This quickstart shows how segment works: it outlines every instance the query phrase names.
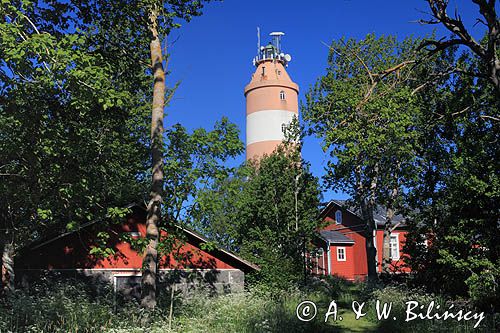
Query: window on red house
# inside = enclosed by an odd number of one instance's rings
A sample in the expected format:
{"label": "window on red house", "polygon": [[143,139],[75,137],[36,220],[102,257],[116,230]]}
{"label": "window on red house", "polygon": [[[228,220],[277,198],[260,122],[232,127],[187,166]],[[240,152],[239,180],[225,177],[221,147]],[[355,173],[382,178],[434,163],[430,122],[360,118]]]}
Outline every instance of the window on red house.
{"label": "window on red house", "polygon": [[399,251],[399,235],[397,234],[395,235],[391,235],[390,240],[390,258],[394,260],[399,260],[400,256]]}
{"label": "window on red house", "polygon": [[346,254],[345,247],[337,247],[337,261],[346,261]]}
{"label": "window on red house", "polygon": [[335,214],[335,218],[336,224],[342,224],[342,212],[339,210],[337,210]]}

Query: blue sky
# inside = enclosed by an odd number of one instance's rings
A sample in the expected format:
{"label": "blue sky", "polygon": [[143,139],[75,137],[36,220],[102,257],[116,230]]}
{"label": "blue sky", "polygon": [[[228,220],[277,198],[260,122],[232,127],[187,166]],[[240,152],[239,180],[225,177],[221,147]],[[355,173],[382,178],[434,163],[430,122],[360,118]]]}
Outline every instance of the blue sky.
{"label": "blue sky", "polygon": [[[299,100],[303,100],[305,93],[325,71],[328,49],[324,44],[343,36],[361,39],[368,33],[395,35],[400,39],[410,35],[421,36],[431,33],[436,27],[439,36],[449,35],[437,26],[424,26],[413,22],[427,16],[421,11],[430,12],[424,0],[374,0],[370,1],[354,0],[266,1],[262,0],[245,1],[241,0],[227,0],[222,2],[212,2],[206,6],[203,16],[195,18],[169,37],[170,46],[169,77],[171,87],[175,81],[182,81],[167,110],[166,127],[178,122],[191,129],[199,127],[209,128],[225,115],[241,129],[240,138],[245,141],[245,99],[243,93],[244,86],[248,83],[253,72],[252,59],[256,54],[257,43],[256,26],[260,26],[262,43],[268,43],[268,34],[272,31],[282,31],[286,34],[282,40],[283,50],[293,56],[287,71],[300,88]],[[319,139],[306,138],[302,157],[311,163],[311,170],[317,177],[323,175],[327,159],[321,149]],[[450,9],[457,8],[468,26],[472,26],[478,13],[477,7],[468,0],[450,1]],[[346,198],[345,194],[326,190],[323,199]],[[235,161],[239,164],[244,161],[244,154]],[[480,35],[481,27],[475,26],[474,31]]]}

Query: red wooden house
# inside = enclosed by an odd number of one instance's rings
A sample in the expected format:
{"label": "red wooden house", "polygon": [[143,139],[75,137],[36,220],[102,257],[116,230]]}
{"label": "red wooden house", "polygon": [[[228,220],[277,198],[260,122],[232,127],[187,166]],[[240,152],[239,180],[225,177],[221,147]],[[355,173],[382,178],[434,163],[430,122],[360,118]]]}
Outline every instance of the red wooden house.
{"label": "red wooden house", "polygon": [[[320,239],[316,242],[317,250],[312,259],[314,265],[313,272],[319,275],[336,275],[349,280],[364,280],[368,274],[367,267],[365,226],[358,212],[349,208],[345,201],[334,200],[329,202],[321,212],[321,218],[329,224],[320,231]],[[403,261],[404,254],[403,249],[407,232],[404,219],[400,214],[393,217],[390,244],[390,253],[392,261],[390,268],[392,272],[409,272],[408,268],[404,266]],[[377,207],[374,214],[377,229],[373,235],[377,250],[378,269],[381,273],[382,267],[383,230],[385,223],[385,210],[381,207]]]}
{"label": "red wooden house", "polygon": [[[73,231],[46,238],[32,245],[23,251],[18,259],[16,269],[16,277],[33,276],[47,271],[72,276],[80,276],[113,284],[115,291],[136,292],[142,275],[141,271],[143,255],[128,242],[123,240],[123,233],[132,238],[140,238],[145,236],[146,230],[145,224],[146,214],[144,207],[136,205],[130,205],[131,212],[123,223],[112,227],[107,246],[114,250],[114,254],[105,258],[93,255],[91,249],[97,245],[96,235],[102,227],[99,221],[90,222]],[[205,238],[194,231],[183,227],[177,227],[174,251],[162,257],[159,264],[159,279],[167,284],[176,283],[183,289],[199,287],[207,287],[215,291],[241,291],[244,287],[244,279],[246,274],[259,268],[224,249],[205,246],[208,242]]]}

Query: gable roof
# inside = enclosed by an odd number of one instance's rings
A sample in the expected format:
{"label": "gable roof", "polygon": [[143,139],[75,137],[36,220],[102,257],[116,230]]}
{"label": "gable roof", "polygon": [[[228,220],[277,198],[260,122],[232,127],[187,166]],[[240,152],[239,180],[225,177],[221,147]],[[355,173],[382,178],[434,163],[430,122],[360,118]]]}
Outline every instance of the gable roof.
{"label": "gable roof", "polygon": [[[209,251],[218,257],[223,257],[222,261],[229,262],[237,262],[244,265],[245,267],[243,270],[246,272],[254,270],[260,270],[260,267],[245,260],[236,255],[229,251],[221,247],[216,247],[213,251]],[[188,239],[196,241],[196,245],[209,242],[206,238],[193,230],[183,227],[176,225],[176,227],[180,230],[186,235]]]}
{"label": "gable roof", "polygon": [[[332,209],[337,208],[341,208],[349,212],[360,219],[362,218],[360,210],[358,208],[351,204],[349,200],[331,200],[326,204],[325,208],[321,211],[320,216],[325,217]],[[376,205],[374,212],[374,219],[377,227],[383,227],[386,222],[386,207],[380,205]],[[405,217],[399,214],[395,214],[391,222],[391,226],[405,227]]]}
{"label": "gable roof", "polygon": [[320,234],[322,238],[330,243],[337,244],[354,244],[355,242],[354,240],[337,231],[331,230],[322,230],[321,229]]}
{"label": "gable roof", "polygon": [[[216,247],[213,251],[207,251],[225,262],[240,267],[245,273],[260,269],[260,267],[243,259],[229,251],[220,247]],[[34,242],[25,248],[24,251],[34,250],[45,246],[57,240],[68,236],[103,221],[103,219],[97,219],[83,224],[74,230],[55,235],[50,236],[43,239],[40,239]],[[179,225],[174,226],[183,233],[190,242],[192,244],[198,246],[202,243],[206,243],[210,241],[193,230]],[[138,208],[145,212],[146,212],[145,206],[134,203],[132,203],[122,208]]]}

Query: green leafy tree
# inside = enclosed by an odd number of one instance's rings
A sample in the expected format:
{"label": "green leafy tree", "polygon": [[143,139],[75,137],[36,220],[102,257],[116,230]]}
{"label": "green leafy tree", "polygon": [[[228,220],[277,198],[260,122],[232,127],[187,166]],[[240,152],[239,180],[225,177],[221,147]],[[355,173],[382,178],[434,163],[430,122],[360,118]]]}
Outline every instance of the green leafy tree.
{"label": "green leafy tree", "polygon": [[[499,154],[498,135],[499,101],[488,79],[474,79],[471,75],[455,75],[443,77],[438,84],[429,86],[429,91],[421,91],[424,114],[421,125],[421,149],[418,153],[418,177],[411,187],[410,205],[420,208],[413,218],[412,231],[408,240],[408,251],[412,254],[410,264],[416,272],[417,281],[437,291],[470,296],[484,307],[498,309],[499,247],[500,228],[498,220],[500,192],[499,183]],[[484,68],[479,60],[471,53],[466,53],[454,59],[462,68],[476,72]],[[431,237],[424,247],[424,236]]]}
{"label": "green leafy tree", "polygon": [[261,270],[253,278],[269,287],[281,289],[297,284],[303,278],[306,271],[304,254],[320,225],[318,206],[320,198],[320,192],[317,178],[309,172],[308,164],[300,158],[300,148],[298,144],[285,144],[274,153],[256,161],[252,161],[241,167],[228,177],[217,179],[213,186],[199,194],[197,201],[195,220],[196,225],[214,241],[238,253],[245,258],[260,266]]}
{"label": "green leafy tree", "polygon": [[387,206],[387,220],[384,236],[383,263],[386,270],[390,261],[389,254],[389,244],[392,218],[396,212],[403,210],[402,200],[403,186],[406,180],[412,177],[418,134],[414,129],[415,120],[419,117],[420,111],[415,94],[414,78],[417,41],[409,38],[399,43],[395,37],[376,37],[372,34],[360,41],[352,39],[332,42],[328,59],[327,73],[319,79],[315,87],[308,93],[304,116],[311,133],[323,139],[323,148],[330,156],[325,179],[331,188],[349,193],[354,204],[360,209],[365,226],[368,275],[370,279],[377,279],[376,262],[376,251],[373,239],[375,224],[373,213],[376,205],[381,204]]}
{"label": "green leafy tree", "polygon": [[225,166],[226,161],[243,153],[243,144],[239,138],[239,130],[235,124],[231,123],[225,117],[216,123],[212,131],[208,131],[203,128],[196,129],[190,134],[181,124],[176,124],[166,131],[166,136],[164,160],[164,171],[167,176],[165,182],[165,216],[166,224],[187,224],[194,208],[197,193],[212,186],[214,182],[226,178],[233,168]]}
{"label": "green leafy tree", "polygon": [[[13,288],[13,259],[17,250],[29,241],[46,233],[76,228],[79,223],[106,216],[108,209],[135,200],[142,191],[141,178],[145,171],[147,105],[144,98],[150,91],[145,69],[135,66],[137,58],[120,56],[112,46],[95,42],[105,39],[103,30],[95,30],[96,22],[71,3],[44,6],[28,1],[4,1],[0,10],[0,138],[0,206],[0,237],[3,244],[3,278],[7,291]],[[144,53],[138,52],[137,57]]]}
{"label": "green leafy tree", "polygon": [[432,69],[427,79],[422,80],[419,95],[423,111],[420,123],[416,125],[421,133],[417,164],[419,176],[410,185],[409,204],[419,210],[414,212],[406,248],[411,254],[409,263],[416,273],[416,282],[422,284],[435,291],[469,296],[485,309],[498,311],[499,303],[498,289],[499,269],[499,242],[500,228],[498,221],[500,191],[498,186],[499,154],[498,136],[499,130],[498,65],[499,22],[496,12],[496,1],[472,1],[478,6],[479,12],[477,21],[484,29],[484,37],[479,41],[475,40],[461,18],[458,9],[452,18],[448,13],[448,3],[444,1],[428,1],[431,10],[432,20],[422,20],[426,23],[441,24],[452,33],[451,38],[427,39],[421,44],[427,55],[438,55],[437,61],[426,59]]}
{"label": "green leafy tree", "polygon": [[[47,230],[56,231],[50,224],[62,223],[69,228],[75,228],[80,222],[106,215],[108,208],[128,202],[143,192],[148,147],[152,153],[153,179],[148,207],[148,235],[149,243],[145,259],[143,306],[154,309],[155,299],[158,235],[163,189],[163,109],[171,91],[167,88],[165,78],[166,38],[171,30],[200,13],[203,1],[143,1],[133,2],[96,0],[59,3],[3,1],[1,12],[1,71],[2,178],[6,179],[2,214],[2,243],[9,258],[6,262],[10,266],[14,248],[40,235]],[[151,137],[147,137],[148,110],[152,99]]]}

